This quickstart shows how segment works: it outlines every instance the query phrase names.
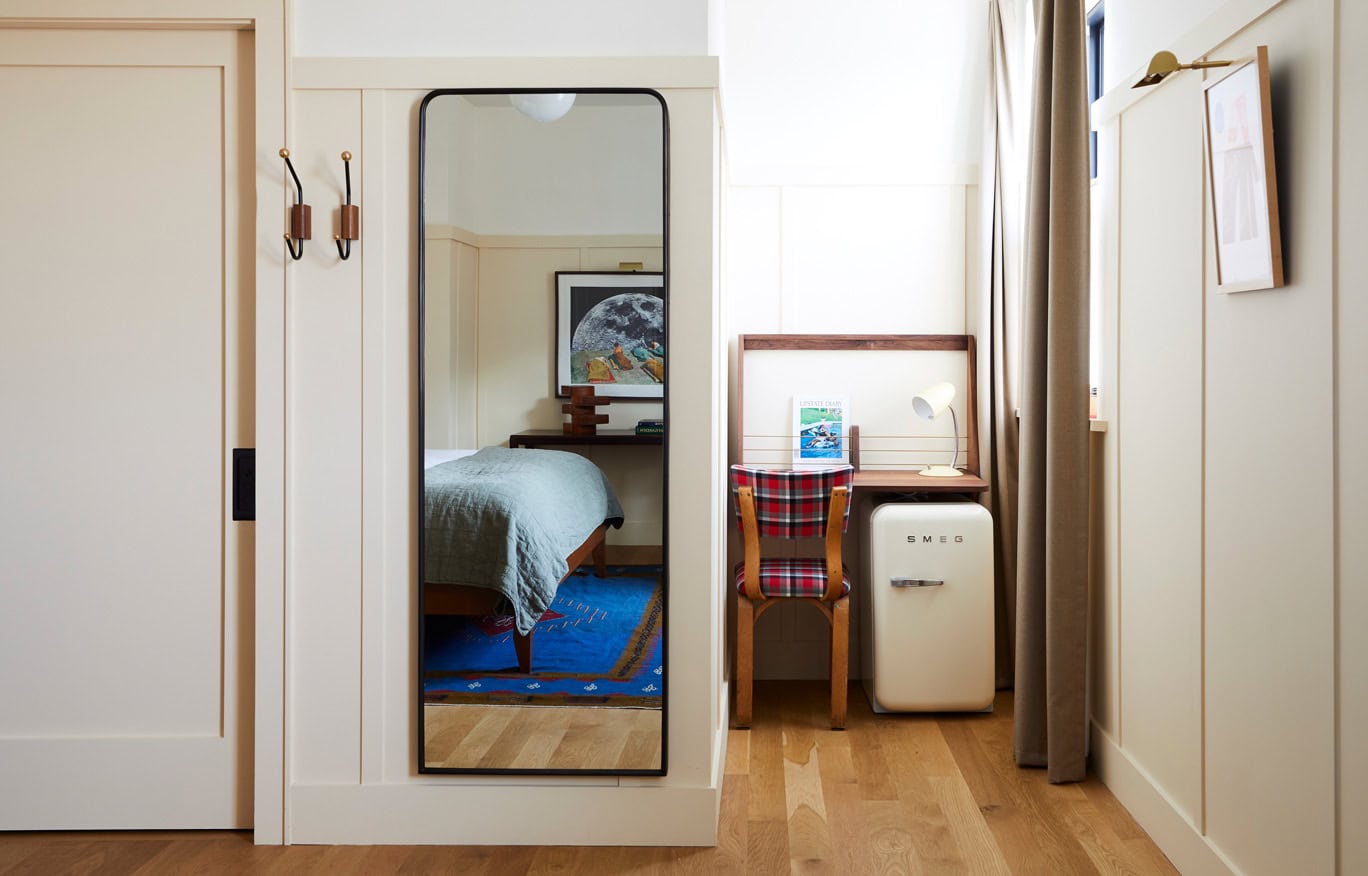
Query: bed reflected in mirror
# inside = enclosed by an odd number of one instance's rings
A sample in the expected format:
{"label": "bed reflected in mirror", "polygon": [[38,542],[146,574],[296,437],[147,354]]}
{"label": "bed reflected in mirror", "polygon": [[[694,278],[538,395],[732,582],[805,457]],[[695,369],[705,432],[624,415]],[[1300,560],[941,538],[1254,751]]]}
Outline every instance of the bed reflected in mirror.
{"label": "bed reflected in mirror", "polygon": [[[517,92],[448,89],[430,94],[421,109],[420,423],[422,476],[419,503],[419,767],[421,772],[663,775],[665,771],[666,610],[664,413],[667,382],[666,114],[660,96],[648,91]],[[593,434],[566,435],[570,395],[580,405],[591,388]]]}

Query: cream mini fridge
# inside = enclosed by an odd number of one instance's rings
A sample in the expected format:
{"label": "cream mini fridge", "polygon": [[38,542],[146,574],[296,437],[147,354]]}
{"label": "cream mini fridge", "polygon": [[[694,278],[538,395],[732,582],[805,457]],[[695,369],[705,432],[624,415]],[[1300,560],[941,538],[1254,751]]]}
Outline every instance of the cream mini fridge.
{"label": "cream mini fridge", "polygon": [[981,711],[991,708],[994,695],[994,626],[992,518],[985,507],[971,502],[935,503],[884,503],[873,510],[867,535],[867,578],[862,603],[864,686],[875,712],[948,711]]}

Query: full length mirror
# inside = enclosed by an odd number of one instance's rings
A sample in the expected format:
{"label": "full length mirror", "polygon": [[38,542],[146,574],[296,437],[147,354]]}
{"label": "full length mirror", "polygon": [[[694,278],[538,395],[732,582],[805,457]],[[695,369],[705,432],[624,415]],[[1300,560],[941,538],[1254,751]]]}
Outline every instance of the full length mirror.
{"label": "full length mirror", "polygon": [[419,696],[420,772],[660,774],[666,769],[665,401],[667,388],[667,122],[663,100],[650,91],[513,92],[447,90],[430,93],[420,111],[421,170],[420,393]]}

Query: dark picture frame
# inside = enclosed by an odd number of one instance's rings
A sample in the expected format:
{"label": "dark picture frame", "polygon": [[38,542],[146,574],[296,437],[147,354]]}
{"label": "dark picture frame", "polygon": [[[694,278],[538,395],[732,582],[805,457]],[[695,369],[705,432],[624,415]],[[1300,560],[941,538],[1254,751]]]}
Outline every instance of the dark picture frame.
{"label": "dark picture frame", "polygon": [[665,288],[663,272],[593,272],[576,271],[555,273],[557,319],[555,396],[565,397],[562,387],[593,386],[597,396],[616,399],[662,400],[664,393],[666,351]]}

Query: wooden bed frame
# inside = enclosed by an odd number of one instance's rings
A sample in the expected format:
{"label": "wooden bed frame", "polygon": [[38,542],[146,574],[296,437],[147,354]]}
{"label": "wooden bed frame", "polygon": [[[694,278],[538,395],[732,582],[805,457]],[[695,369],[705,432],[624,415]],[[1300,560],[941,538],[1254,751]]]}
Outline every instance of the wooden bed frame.
{"label": "wooden bed frame", "polygon": [[[496,590],[475,586],[425,582],[423,593],[423,610],[425,615],[462,615],[479,617],[496,613],[503,594]],[[567,556],[568,571],[561,581],[592,556],[597,574],[606,578],[606,531],[609,524],[606,520],[596,528],[585,541]],[[532,633],[524,635],[514,630],[514,645],[520,672],[526,674],[531,672]]]}

